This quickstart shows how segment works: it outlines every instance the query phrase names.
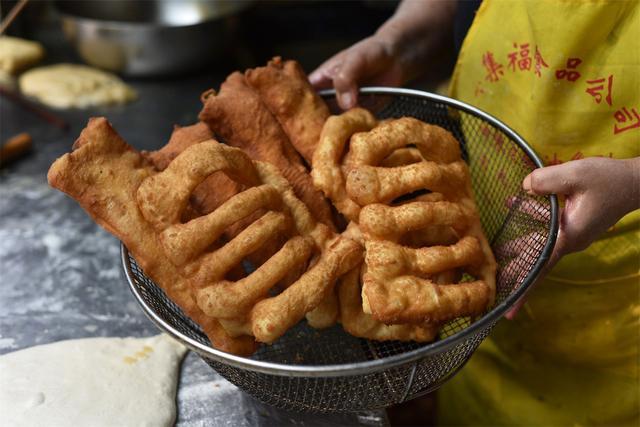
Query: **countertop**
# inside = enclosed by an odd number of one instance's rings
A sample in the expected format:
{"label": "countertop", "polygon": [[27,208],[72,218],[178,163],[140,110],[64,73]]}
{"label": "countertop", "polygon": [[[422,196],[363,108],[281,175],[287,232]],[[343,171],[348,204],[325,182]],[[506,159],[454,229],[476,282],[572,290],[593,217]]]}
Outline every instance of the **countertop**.
{"label": "countertop", "polygon": [[[55,112],[70,123],[69,131],[58,130],[4,98],[0,98],[0,141],[25,130],[33,137],[34,149],[28,156],[0,170],[0,354],[40,344],[75,338],[107,336],[149,336],[159,333],[158,329],[146,318],[130,293],[122,272],[119,254],[119,241],[95,224],[75,201],[48,186],[45,173],[55,159],[71,149],[71,145],[91,116],[106,116],[125,140],[139,149],[156,149],[167,141],[174,124],[187,125],[194,123],[200,108],[199,93],[210,87],[217,87],[227,73],[219,73],[160,80],[129,82],[139,93],[139,99],[127,106],[98,109]],[[191,353],[183,361],[178,394],[178,425],[245,426],[280,425],[315,426],[387,425],[384,410],[357,414],[319,416],[284,412],[259,403],[222,378],[196,355]]]}

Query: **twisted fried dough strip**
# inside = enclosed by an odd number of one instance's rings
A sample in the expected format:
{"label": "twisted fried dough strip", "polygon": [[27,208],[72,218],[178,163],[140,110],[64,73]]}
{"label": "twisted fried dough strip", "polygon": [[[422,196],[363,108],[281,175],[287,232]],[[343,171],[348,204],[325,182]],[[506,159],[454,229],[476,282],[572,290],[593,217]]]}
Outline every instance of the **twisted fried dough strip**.
{"label": "twisted fried dough strip", "polygon": [[397,241],[410,230],[419,230],[435,224],[450,226],[460,233],[465,231],[469,224],[470,213],[460,204],[446,201],[432,202],[418,201],[403,204],[401,209],[381,204],[373,204],[365,206],[361,211],[359,219],[361,229],[370,236],[379,239],[386,239]]}
{"label": "twisted fried dough strip", "polygon": [[[253,334],[260,342],[272,342],[283,334],[288,329],[296,323],[309,311],[319,305],[332,289],[328,284],[333,282],[360,262],[362,253],[360,245],[349,239],[338,237],[329,244],[328,250],[323,253],[319,261],[295,283],[278,295],[272,298],[265,299],[256,304],[252,310],[250,316]],[[304,293],[298,290],[304,288]],[[288,310],[282,310],[284,306]]]}

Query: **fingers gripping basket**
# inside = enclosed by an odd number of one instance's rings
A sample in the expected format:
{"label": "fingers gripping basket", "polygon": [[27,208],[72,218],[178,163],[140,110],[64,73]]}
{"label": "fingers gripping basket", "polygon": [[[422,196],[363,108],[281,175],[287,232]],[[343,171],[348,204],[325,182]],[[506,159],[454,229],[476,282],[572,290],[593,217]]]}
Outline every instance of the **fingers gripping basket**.
{"label": "fingers gripping basket", "polygon": [[[212,367],[231,382],[263,402],[289,410],[346,412],[379,408],[402,402],[436,389],[460,370],[495,324],[533,282],[550,255],[557,232],[557,202],[555,197],[534,197],[521,190],[522,179],[541,163],[528,145],[516,134],[497,120],[470,106],[444,97],[412,90],[381,88],[362,88],[360,102],[379,119],[409,116],[446,128],[461,142],[464,157],[469,165],[476,200],[484,230],[498,261],[495,303],[492,309],[477,319],[459,318],[446,323],[435,342],[427,344],[369,341],[348,335],[339,325],[319,332],[302,322],[273,344],[264,346],[249,358],[231,355],[211,348],[205,335],[141,270],[123,245],[122,258],[125,273],[134,294],[146,314],[162,329],[196,352]],[[331,107],[338,112],[333,91],[323,94]]]}

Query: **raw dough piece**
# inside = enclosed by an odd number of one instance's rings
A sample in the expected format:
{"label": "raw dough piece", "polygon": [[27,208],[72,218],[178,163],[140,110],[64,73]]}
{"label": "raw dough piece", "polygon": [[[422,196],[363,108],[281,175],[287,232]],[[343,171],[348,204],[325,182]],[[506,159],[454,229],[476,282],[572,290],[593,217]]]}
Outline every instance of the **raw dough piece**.
{"label": "raw dough piece", "polygon": [[4,71],[8,73],[14,74],[39,62],[44,57],[44,49],[40,43],[19,38],[7,36],[0,36],[0,70]]}
{"label": "raw dough piece", "polygon": [[0,426],[42,426],[47,425],[108,426],[169,426],[174,424],[176,412],[175,400],[180,361],[187,350],[164,334],[148,338],[93,338],[63,341],[29,348],[0,356]]}
{"label": "raw dough piece", "polygon": [[23,74],[19,81],[21,90],[25,95],[34,97],[46,105],[56,108],[83,108],[116,104],[123,104],[135,99],[136,95],[135,91],[124,83],[116,75],[87,66],[74,64],[58,64],[33,69]]}

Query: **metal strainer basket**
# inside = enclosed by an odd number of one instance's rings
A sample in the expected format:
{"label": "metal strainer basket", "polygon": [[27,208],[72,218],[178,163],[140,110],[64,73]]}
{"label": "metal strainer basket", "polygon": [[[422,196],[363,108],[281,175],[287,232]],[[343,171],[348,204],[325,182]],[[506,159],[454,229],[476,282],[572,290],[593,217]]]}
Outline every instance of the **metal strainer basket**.
{"label": "metal strainer basket", "polygon": [[[477,319],[457,319],[445,325],[437,341],[427,344],[370,341],[347,335],[339,325],[323,331],[314,330],[302,322],[272,345],[264,345],[250,358],[234,356],[212,348],[203,332],[148,278],[123,246],[122,261],[131,290],[146,314],[159,327],[197,353],[217,372],[249,394],[268,404],[294,411],[345,412],[382,408],[408,400],[436,389],[459,371],[495,324],[533,282],[551,253],[557,232],[557,201],[555,197],[537,197],[526,194],[521,188],[522,179],[542,162],[518,135],[496,119],[466,104],[441,96],[413,90],[371,87],[361,89],[360,102],[380,119],[410,116],[447,128],[461,142],[465,158],[469,162],[475,195],[485,233],[494,250],[499,265],[496,302],[492,309]],[[506,243],[534,233],[537,239],[522,239],[515,254],[497,250]],[[333,110],[337,112],[334,91],[324,91],[323,95]],[[524,204],[537,210],[534,216],[518,208]],[[511,274],[504,274],[508,262]]]}

